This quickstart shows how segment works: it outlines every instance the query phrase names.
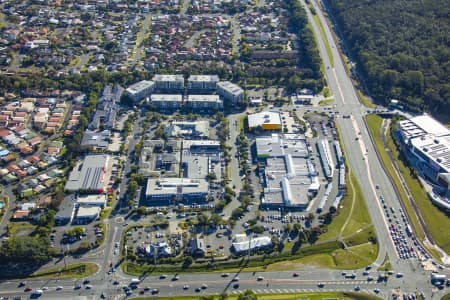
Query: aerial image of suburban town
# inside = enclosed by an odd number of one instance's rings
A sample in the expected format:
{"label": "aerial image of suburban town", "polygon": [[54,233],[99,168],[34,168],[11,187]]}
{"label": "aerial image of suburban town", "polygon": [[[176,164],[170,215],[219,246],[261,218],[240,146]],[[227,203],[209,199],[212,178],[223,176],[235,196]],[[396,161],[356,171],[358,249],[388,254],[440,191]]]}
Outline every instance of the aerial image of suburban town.
{"label": "aerial image of suburban town", "polygon": [[0,0],[0,299],[172,299],[176,300],[401,299],[450,299],[450,57],[448,0],[417,1],[283,0],[130,0]]}

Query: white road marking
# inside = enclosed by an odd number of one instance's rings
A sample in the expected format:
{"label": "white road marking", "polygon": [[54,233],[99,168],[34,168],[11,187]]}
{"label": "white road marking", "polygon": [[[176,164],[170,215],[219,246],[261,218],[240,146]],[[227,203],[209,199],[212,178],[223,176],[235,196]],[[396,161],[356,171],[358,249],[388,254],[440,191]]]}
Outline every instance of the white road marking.
{"label": "white road marking", "polygon": [[342,103],[345,104],[345,99],[342,91],[340,85],[339,81],[338,81],[335,69],[334,67],[332,70],[334,78],[335,78],[335,81],[338,88],[338,90],[342,100]]}

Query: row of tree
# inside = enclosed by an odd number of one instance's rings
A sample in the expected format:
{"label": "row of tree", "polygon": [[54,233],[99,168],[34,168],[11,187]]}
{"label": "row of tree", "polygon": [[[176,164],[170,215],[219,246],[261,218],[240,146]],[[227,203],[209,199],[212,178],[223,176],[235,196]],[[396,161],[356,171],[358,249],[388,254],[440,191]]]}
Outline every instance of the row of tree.
{"label": "row of tree", "polygon": [[398,0],[380,1],[324,0],[325,4],[333,16],[344,38],[347,47],[356,63],[358,72],[363,78],[370,92],[376,100],[386,103],[393,98],[399,99],[411,109],[416,110],[425,110],[446,115],[450,114],[450,54],[449,41],[450,23],[448,17],[448,0],[406,1]]}

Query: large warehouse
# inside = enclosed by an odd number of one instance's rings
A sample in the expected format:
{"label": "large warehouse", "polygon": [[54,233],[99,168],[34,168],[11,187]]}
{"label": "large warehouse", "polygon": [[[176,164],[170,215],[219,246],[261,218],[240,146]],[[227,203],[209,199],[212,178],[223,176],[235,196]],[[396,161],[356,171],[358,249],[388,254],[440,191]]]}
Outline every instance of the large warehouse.
{"label": "large warehouse", "polygon": [[434,119],[427,115],[422,115],[408,120],[400,121],[398,127],[403,145],[410,162],[418,171],[421,176],[431,182],[434,186],[433,191],[428,193],[434,203],[450,211],[450,130]]}
{"label": "large warehouse", "polygon": [[304,210],[309,204],[310,198],[316,194],[321,186],[317,176],[317,171],[309,159],[309,153],[306,141],[305,136],[300,134],[273,134],[268,137],[261,137],[256,139],[256,148],[258,159],[265,163],[264,172],[264,197],[261,201],[261,205],[266,208],[273,209]]}
{"label": "large warehouse", "polygon": [[88,155],[80,164],[76,166],[70,174],[65,186],[65,189],[70,192],[90,192],[101,193],[106,192],[109,179],[108,173],[110,168],[109,167],[111,160],[109,155],[100,154],[98,155]]}
{"label": "large warehouse", "polygon": [[434,119],[427,115],[423,115],[399,122],[399,128],[404,143],[409,151],[418,161],[417,165],[425,177],[432,181],[437,183],[439,178],[439,174],[450,173],[450,130]]}

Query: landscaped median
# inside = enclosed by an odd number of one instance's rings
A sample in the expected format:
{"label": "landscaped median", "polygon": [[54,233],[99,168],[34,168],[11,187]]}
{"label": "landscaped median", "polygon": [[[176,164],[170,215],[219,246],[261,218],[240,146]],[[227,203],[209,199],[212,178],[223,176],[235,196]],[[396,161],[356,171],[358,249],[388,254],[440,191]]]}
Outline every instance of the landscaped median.
{"label": "landscaped median", "polygon": [[[254,294],[249,292],[248,298],[241,298],[244,299],[271,300],[288,300],[297,299],[320,300],[326,299],[347,300],[374,300],[383,299],[372,295],[363,293],[343,292],[329,292],[307,293],[283,294]],[[178,296],[162,297],[158,297],[159,300],[228,300],[236,300],[241,299],[239,295],[203,295],[201,296]],[[154,299],[154,297],[137,297],[136,300]]]}
{"label": "landscaped median", "polygon": [[60,279],[65,278],[82,278],[90,276],[96,273],[99,268],[97,264],[91,263],[79,263],[75,264],[67,265],[67,268],[62,267],[60,268],[56,268],[42,269],[32,274],[27,278],[40,279],[50,278],[52,279],[56,278]]}
{"label": "landscaped median", "polygon": [[[398,176],[394,169],[392,163],[396,164],[417,206],[418,207],[429,232],[438,246],[447,253],[450,253],[450,236],[447,228],[450,228],[450,219],[440,209],[433,205],[420,183],[417,179],[413,178],[411,170],[406,164],[403,159],[402,153],[398,150],[390,133],[390,129],[387,130],[386,142],[387,146],[395,161],[392,162],[386,150],[381,131],[383,119],[377,115],[367,115],[366,120],[378,153],[382,160],[384,166],[398,191],[404,207],[407,213],[416,235],[420,240],[424,239],[425,235],[414,212],[414,210],[409,200]],[[437,255],[437,251],[431,251],[434,257]]]}

